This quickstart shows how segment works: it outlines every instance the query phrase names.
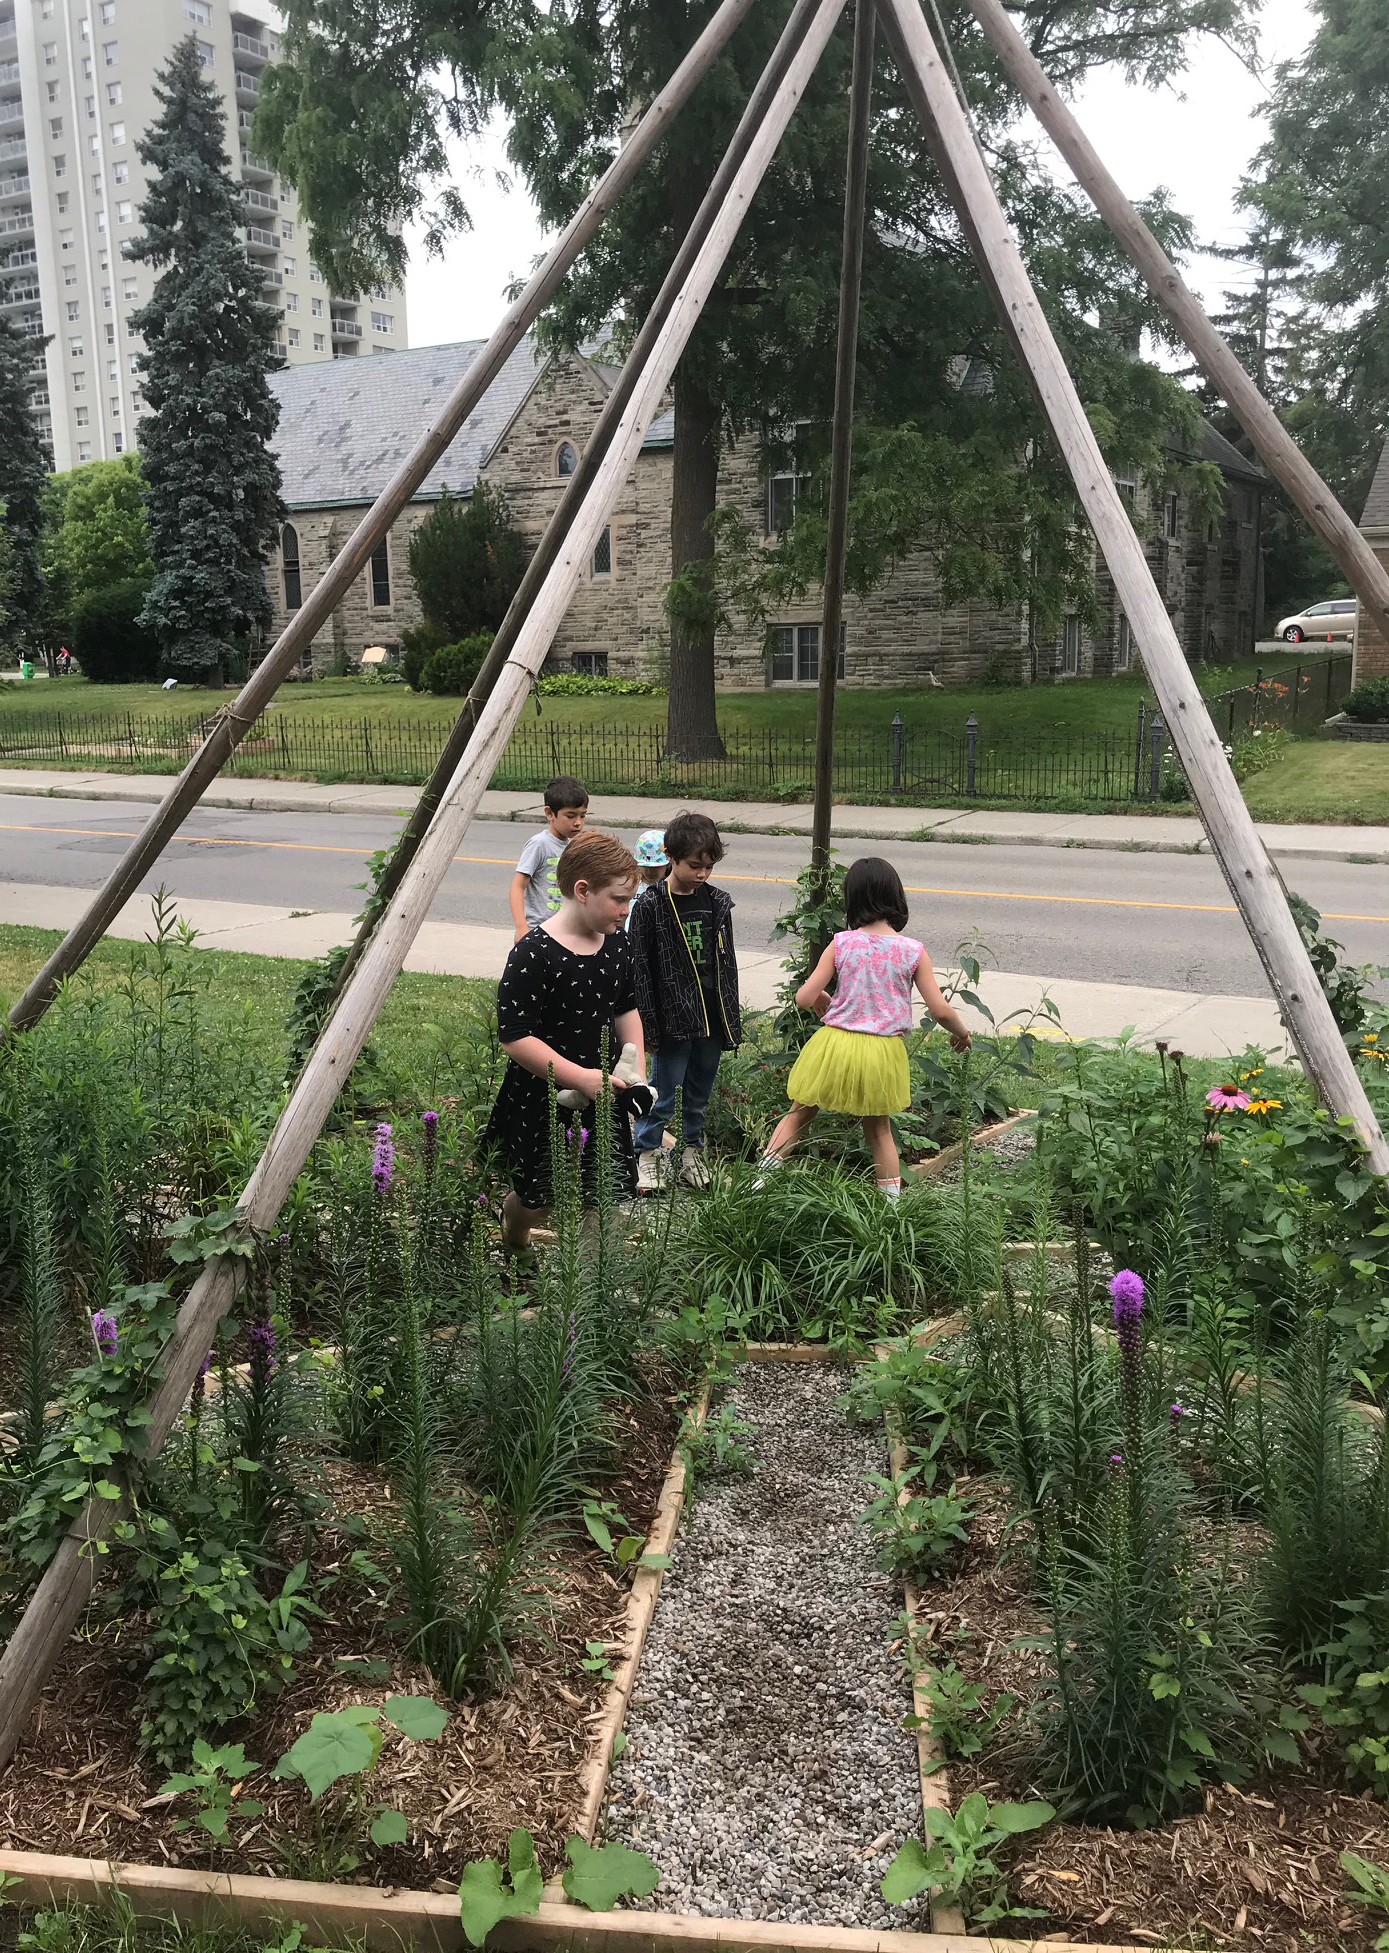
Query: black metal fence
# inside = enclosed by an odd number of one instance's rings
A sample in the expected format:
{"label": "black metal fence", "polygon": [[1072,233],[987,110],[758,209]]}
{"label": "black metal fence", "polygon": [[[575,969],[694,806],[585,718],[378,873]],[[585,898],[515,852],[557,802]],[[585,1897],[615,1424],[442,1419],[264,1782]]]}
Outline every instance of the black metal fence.
{"label": "black metal fence", "polygon": [[[973,714],[953,727],[913,727],[897,716],[887,728],[843,730],[835,740],[835,791],[859,802],[899,800],[923,805],[968,799],[1129,803],[1159,799],[1170,767],[1162,718],[1142,699],[1128,729],[1007,728],[994,733]],[[713,797],[800,800],[810,795],[814,761],[813,731],[728,733],[723,757],[685,762],[667,752],[664,727],[568,724],[548,716],[521,720],[490,783],[501,790],[537,791],[557,772],[576,773],[593,792],[702,793]],[[448,729],[432,721],[300,717],[273,711],[253,728],[224,770],[238,776],[418,784],[428,777]],[[177,772],[197,748],[212,722],[205,716],[19,710],[0,708],[0,763],[52,764],[115,771]],[[1338,708],[1349,686],[1349,654],[1299,665],[1292,671],[1217,695],[1209,701],[1217,727],[1229,740],[1249,726],[1276,722],[1308,732]]]}

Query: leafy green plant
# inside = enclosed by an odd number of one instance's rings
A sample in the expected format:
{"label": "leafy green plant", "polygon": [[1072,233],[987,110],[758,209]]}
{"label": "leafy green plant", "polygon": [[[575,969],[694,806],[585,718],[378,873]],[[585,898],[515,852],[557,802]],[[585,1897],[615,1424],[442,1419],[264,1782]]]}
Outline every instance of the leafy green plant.
{"label": "leafy green plant", "polygon": [[[1389,1871],[1348,1851],[1340,1853],[1340,1863],[1350,1882],[1344,1896],[1351,1902],[1378,1912],[1389,1914]],[[1389,1928],[1379,1934],[1375,1942],[1376,1953],[1389,1953]]]}
{"label": "leafy green plant", "polygon": [[756,1458],[749,1444],[755,1428],[739,1417],[731,1404],[724,1404],[697,1423],[692,1416],[685,1417],[677,1442],[677,1450],[685,1466],[687,1495],[694,1496],[701,1485],[710,1479],[749,1475],[756,1469]]}
{"label": "leafy green plant", "polygon": [[584,1502],[581,1513],[584,1525],[591,1538],[619,1569],[642,1567],[663,1569],[669,1565],[669,1555],[644,1552],[645,1540],[643,1535],[631,1533],[620,1510],[613,1501],[594,1497]]}
{"label": "leafy green plant", "polygon": [[[528,1831],[519,1828],[510,1834],[506,1867],[491,1858],[471,1862],[465,1869],[459,1886],[460,1913],[465,1936],[473,1947],[482,1947],[493,1927],[505,1918],[534,1915],[543,1897],[543,1878],[535,1858],[533,1839]],[[591,1910],[610,1910],[622,1896],[648,1897],[660,1881],[658,1870],[646,1855],[613,1842],[594,1848],[576,1834],[569,1837],[564,1848],[569,1862],[561,1883],[568,1899]]]}
{"label": "leafy green plant", "polygon": [[924,1726],[946,1759],[976,1756],[1016,1704],[1015,1695],[1000,1690],[989,1704],[987,1688],[981,1683],[968,1681],[954,1662],[935,1667],[928,1651],[918,1652],[908,1623],[908,1661],[914,1671],[916,1687],[929,1703],[929,1712],[923,1719],[913,1715],[904,1719],[907,1728]]}
{"label": "leafy green plant", "polygon": [[967,1523],[974,1511],[969,1502],[953,1493],[912,1494],[908,1475],[900,1473],[887,1477],[873,1475],[868,1482],[879,1490],[860,1518],[874,1532],[877,1563],[887,1571],[915,1579],[934,1576],[957,1546],[968,1543]]}
{"label": "leafy green plant", "polygon": [[241,1743],[214,1748],[201,1737],[192,1744],[192,1761],[189,1771],[173,1773],[161,1786],[159,1795],[191,1795],[197,1803],[193,1818],[177,1820],[172,1829],[179,1832],[197,1826],[218,1843],[226,1840],[230,1820],[260,1817],[265,1807],[258,1801],[239,1797],[241,1782],[261,1767],[247,1756]]}
{"label": "leafy green plant", "polygon": [[197,1739],[247,1713],[259,1695],[277,1693],[294,1674],[296,1658],[310,1646],[309,1621],[323,1614],[306,1589],[307,1563],[302,1562],[287,1573],[277,1594],[263,1594],[246,1557],[225,1539],[209,1535],[186,1541],[162,1514],[146,1514],[136,1556],[136,1572],[148,1587],[152,1647],[157,1651],[142,1683],[140,1742],[167,1766],[190,1754]]}
{"label": "leafy green plant", "polygon": [[[409,1827],[402,1813],[369,1799],[366,1780],[375,1768],[384,1745],[383,1718],[409,1741],[436,1741],[448,1724],[448,1713],[428,1696],[392,1696],[380,1705],[360,1704],[332,1712],[316,1712],[307,1728],[275,1766],[274,1777],[302,1780],[315,1808],[317,1824],[309,1855],[314,1875],[334,1879],[356,1870],[365,1851],[364,1836],[377,1849],[406,1842]],[[346,1787],[328,1806],[319,1805],[326,1792],[341,1783]]]}
{"label": "leafy green plant", "polygon": [[1010,1838],[1043,1827],[1057,1815],[1052,1805],[1043,1802],[990,1804],[983,1794],[975,1791],[964,1799],[955,1814],[933,1807],[924,1812],[929,1845],[913,1838],[904,1841],[879,1886],[886,1903],[903,1906],[926,1889],[938,1888],[945,1903],[961,1905],[970,1924],[988,1924],[1011,1917],[1041,1917],[1037,1909],[1012,1905],[1007,1898],[1006,1875],[993,1856]]}

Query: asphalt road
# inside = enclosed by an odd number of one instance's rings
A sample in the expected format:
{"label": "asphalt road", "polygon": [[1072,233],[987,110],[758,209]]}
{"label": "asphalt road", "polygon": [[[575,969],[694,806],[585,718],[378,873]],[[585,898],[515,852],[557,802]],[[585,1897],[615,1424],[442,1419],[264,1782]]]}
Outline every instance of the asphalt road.
{"label": "asphalt road", "polygon": [[[912,927],[939,962],[949,961],[956,946],[977,930],[997,968],[1011,972],[1237,994],[1262,994],[1263,975],[1214,861],[1205,857],[990,845],[848,842],[842,853],[882,853],[892,860],[908,889]],[[145,886],[184,895],[312,910],[356,911],[368,854],[388,843],[396,827],[380,817],[203,810],[190,818]],[[0,795],[0,880],[95,889],[153,811],[148,805]],[[1382,865],[1309,862],[1285,869],[1291,886],[1317,906],[1355,961],[1389,964],[1389,874]],[[733,834],[718,878],[734,896],[737,940],[765,947],[806,855],[803,840]],[[507,883],[528,830],[518,824],[479,821],[471,830],[434,907],[438,920],[507,925]]]}

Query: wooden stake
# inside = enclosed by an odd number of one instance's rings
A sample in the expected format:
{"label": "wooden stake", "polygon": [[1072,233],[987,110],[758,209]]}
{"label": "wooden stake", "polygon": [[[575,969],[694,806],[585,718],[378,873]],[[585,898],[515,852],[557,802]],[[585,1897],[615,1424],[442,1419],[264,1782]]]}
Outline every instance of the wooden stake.
{"label": "wooden stake", "polygon": [[976,142],[926,27],[917,0],[884,0],[884,21],[930,146],[973,247],[978,263],[1057,442],[1143,653],[1143,660],[1200,815],[1305,1070],[1324,1106],[1354,1123],[1374,1172],[1389,1174],[1389,1150],[1312,967],[1280,882],[1253,825],[1119,494],[1026,272]]}
{"label": "wooden stake", "polygon": [[835,716],[840,632],[842,623],[867,176],[876,11],[875,0],[856,0],[843,225],[834,410],[827,517],[827,536],[818,681],[811,856],[813,899],[822,907],[829,886]]}
{"label": "wooden stake", "polygon": [[[270,1227],[342,1089],[460,844],[570,601],[579,574],[613,508],[753,197],[835,25],[842,0],[820,0],[815,19],[765,117],[659,337],[592,487],[480,718],[476,732],[423,843],[302,1072],[238,1206],[247,1226],[260,1231]],[[126,1509],[121,1501],[91,1500],[52,1560],[0,1658],[0,1767],[8,1760],[65,1638],[80,1617],[92,1587],[94,1547]],[[146,1433],[150,1455],[156,1454],[187,1396],[233,1290],[234,1272],[222,1260],[208,1265],[182,1306],[162,1363],[163,1379],[148,1405],[152,1419]]]}
{"label": "wooden stake", "polygon": [[9,1013],[11,1029],[28,1029],[46,1010],[60,981],[80,966],[120,912],[181,825],[342,598],[429,471],[441,457],[617,200],[625,191],[750,10],[754,0],[725,0],[573,218],[548,256],[457,385],[438,419],[412,451],[231,705],[223,710],[206,739],[82,916],[58,946]]}
{"label": "wooden stake", "polygon": [[1258,454],[1330,552],[1384,637],[1389,638],[1389,575],[1345,510],[1290,436],[1162,248],[1098,156],[998,0],[968,0],[971,7],[1007,71],[1213,385],[1235,413]]}
{"label": "wooden stake", "polygon": [[[816,0],[797,0],[698,210],[590,434],[573,476],[567,483],[425,787],[380,879],[377,906],[393,897],[464,754],[481,710],[590,488],[657,335],[710,227],[757,128],[815,11]],[[375,913],[364,919],[334,982],[333,996],[340,994],[366,947],[375,926]]]}

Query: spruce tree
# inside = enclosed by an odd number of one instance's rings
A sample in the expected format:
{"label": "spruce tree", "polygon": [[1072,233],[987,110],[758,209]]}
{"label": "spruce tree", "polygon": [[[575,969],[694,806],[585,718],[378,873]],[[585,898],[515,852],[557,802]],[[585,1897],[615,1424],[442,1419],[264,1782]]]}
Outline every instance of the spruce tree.
{"label": "spruce tree", "polygon": [[160,114],[137,147],[150,172],[150,188],[140,210],[144,233],[127,246],[127,255],[160,269],[152,299],[131,321],[146,343],[140,369],[150,410],[139,429],[155,575],[141,619],[160,639],[165,670],[171,675],[217,685],[232,640],[269,621],[271,605],[264,579],[265,558],[284,515],[278,466],[268,447],[279,416],[266,376],[280,364],[275,348],[276,312],[263,301],[260,274],[248,263],[236,228],[244,219],[224,145],[225,120],[220,98],[202,70],[192,35],[178,45],[155,85]]}
{"label": "spruce tree", "polygon": [[0,522],[5,548],[6,582],[3,629],[4,641],[15,649],[32,649],[37,642],[44,581],[40,563],[40,537],[43,525],[42,496],[48,464],[30,405],[35,355],[44,342],[21,335],[4,313],[0,313],[0,425],[5,431],[0,446]]}

